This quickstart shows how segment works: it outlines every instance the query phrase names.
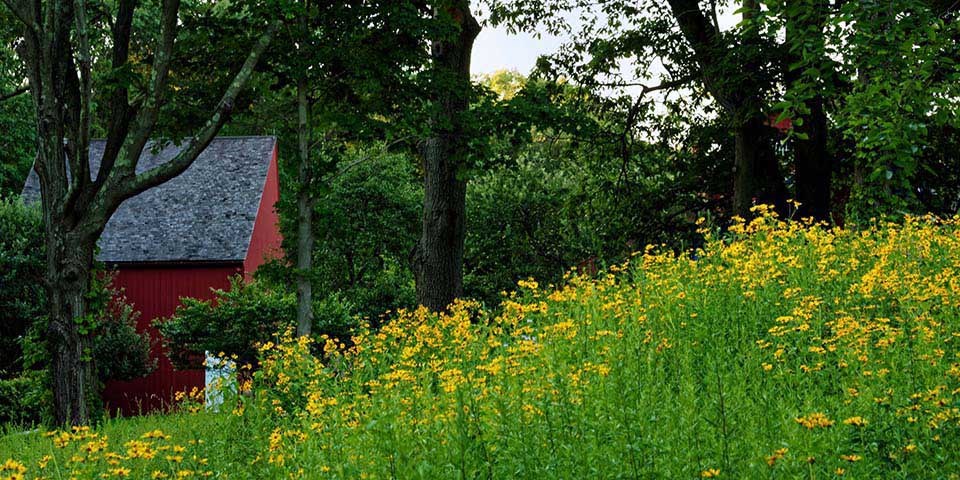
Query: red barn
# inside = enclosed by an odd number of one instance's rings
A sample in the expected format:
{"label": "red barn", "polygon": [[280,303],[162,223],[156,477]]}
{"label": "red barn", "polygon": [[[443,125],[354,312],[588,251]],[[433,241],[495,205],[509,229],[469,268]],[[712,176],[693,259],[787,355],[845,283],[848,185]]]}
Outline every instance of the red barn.
{"label": "red barn", "polygon": [[[275,137],[221,137],[214,140],[189,169],[174,179],[128,200],[114,213],[99,241],[99,259],[116,272],[114,285],[123,289],[128,300],[140,313],[137,329],[149,332],[155,341],[159,334],[151,325],[154,319],[172,315],[183,297],[212,298],[211,289],[229,288],[229,277],[238,274],[249,275],[269,257],[279,252],[281,239],[274,205],[279,198],[277,144]],[[104,399],[110,411],[132,414],[160,409],[169,404],[175,392],[204,387],[204,370],[176,371],[156,341],[152,355],[157,359],[157,370],[143,379],[107,383]],[[150,169],[174,157],[180,148],[169,144],[157,152],[148,144],[138,164],[138,171]],[[93,141],[90,152],[91,172],[98,172],[104,141]],[[35,174],[31,173],[24,191],[24,196],[39,195]]]}

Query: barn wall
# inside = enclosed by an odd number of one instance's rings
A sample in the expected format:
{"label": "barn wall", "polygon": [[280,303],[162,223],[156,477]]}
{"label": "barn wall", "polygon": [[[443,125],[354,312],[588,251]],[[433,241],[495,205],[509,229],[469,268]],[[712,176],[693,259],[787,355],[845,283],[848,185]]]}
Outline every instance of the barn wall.
{"label": "barn wall", "polygon": [[277,147],[275,146],[265,182],[257,216],[251,237],[246,259],[244,261],[244,269],[248,278],[262,264],[267,260],[281,255],[281,237],[279,229],[279,220],[275,205],[279,199],[278,152]]}
{"label": "barn wall", "polygon": [[152,356],[158,360],[156,370],[150,375],[142,379],[122,382],[114,381],[106,385],[104,399],[110,412],[114,413],[118,410],[125,415],[144,413],[163,408],[169,404],[175,392],[204,387],[204,370],[175,371],[159,343],[159,332],[150,325],[155,318],[171,316],[179,304],[179,298],[186,297],[209,299],[213,297],[211,288],[224,289],[229,288],[229,277],[242,272],[240,263],[234,265],[194,266],[165,266],[117,265],[114,285],[123,289],[127,299],[141,313],[138,323],[138,330],[149,332],[154,342]]}

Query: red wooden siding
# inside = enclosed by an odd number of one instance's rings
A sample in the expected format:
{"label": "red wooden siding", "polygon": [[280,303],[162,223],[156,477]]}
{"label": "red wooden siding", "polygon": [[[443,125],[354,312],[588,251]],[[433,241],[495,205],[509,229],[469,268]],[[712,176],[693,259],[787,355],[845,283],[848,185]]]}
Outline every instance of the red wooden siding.
{"label": "red wooden siding", "polygon": [[279,230],[279,219],[275,209],[275,205],[279,199],[278,156],[277,146],[275,146],[263,189],[258,211],[243,267],[248,279],[253,272],[268,259],[280,256],[281,238]]}
{"label": "red wooden siding", "polygon": [[234,265],[206,265],[198,264],[178,266],[116,265],[115,286],[123,289],[128,301],[141,313],[138,323],[138,331],[149,331],[155,343],[152,356],[157,359],[157,369],[145,378],[123,382],[115,381],[107,383],[104,396],[107,407],[112,415],[118,410],[125,416],[162,409],[169,405],[176,391],[189,391],[192,387],[204,388],[204,370],[175,371],[159,343],[159,333],[150,324],[155,318],[172,316],[182,296],[203,299],[212,299],[211,288],[224,289],[229,287],[229,277],[242,272],[242,266],[238,263]]}

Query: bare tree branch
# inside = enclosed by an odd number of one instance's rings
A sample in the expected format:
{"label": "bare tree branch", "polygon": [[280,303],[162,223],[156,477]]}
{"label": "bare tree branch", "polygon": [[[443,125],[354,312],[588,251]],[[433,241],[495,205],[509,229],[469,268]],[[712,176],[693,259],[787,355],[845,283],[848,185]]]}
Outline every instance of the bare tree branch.
{"label": "bare tree branch", "polygon": [[38,21],[32,14],[29,0],[1,0],[12,12],[17,19],[27,28],[34,32],[39,31]]}
{"label": "bare tree branch", "polygon": [[[101,162],[100,170],[94,183],[92,194],[96,194],[105,182],[114,165],[129,131],[133,110],[129,104],[129,94],[128,89],[121,81],[119,87],[110,93],[109,108],[110,113],[107,128],[107,137]],[[113,40],[112,63],[112,69],[117,72],[125,68],[129,60],[129,50],[134,12],[136,7],[136,0],[120,0],[118,7],[117,17],[112,26]]]}
{"label": "bare tree branch", "polygon": [[236,98],[251,76],[262,54],[271,41],[273,36],[280,25],[280,21],[273,21],[267,29],[260,37],[252,49],[246,60],[219,102],[214,113],[201,130],[187,141],[187,145],[178,155],[168,162],[135,176],[134,181],[129,184],[123,193],[124,197],[128,197],[160,184],[176,176],[185,171],[214,138],[228,118],[232,112]]}
{"label": "bare tree branch", "polygon": [[141,153],[152,134],[158,118],[169,72],[169,67],[173,52],[174,43],[177,33],[177,23],[179,12],[180,0],[163,0],[163,5],[160,40],[155,52],[146,99],[135,118],[132,136],[122,148],[123,154],[123,171],[121,175],[125,177],[135,176],[136,168]]}
{"label": "bare tree branch", "polygon": [[26,93],[30,91],[30,88],[27,86],[23,86],[11,92],[3,94],[0,94],[0,103],[4,102],[19,96]]}

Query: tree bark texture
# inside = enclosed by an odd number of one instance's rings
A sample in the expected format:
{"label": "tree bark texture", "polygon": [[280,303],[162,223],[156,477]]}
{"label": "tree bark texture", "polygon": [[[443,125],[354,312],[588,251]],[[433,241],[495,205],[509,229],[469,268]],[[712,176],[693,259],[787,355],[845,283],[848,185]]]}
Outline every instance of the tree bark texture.
{"label": "tree bark texture", "polygon": [[469,0],[459,0],[450,3],[440,14],[449,15],[460,25],[456,37],[433,42],[432,48],[433,63],[438,84],[434,99],[436,110],[432,119],[432,136],[424,141],[422,151],[424,178],[424,203],[422,233],[414,255],[417,301],[432,310],[440,312],[463,293],[463,260],[466,218],[465,198],[467,182],[463,176],[468,153],[468,142],[463,124],[471,96],[470,61],[474,41],[481,27],[470,11]]}
{"label": "tree bark texture", "polygon": [[50,285],[48,289],[50,309],[50,316],[47,331],[47,338],[53,394],[53,413],[59,423],[82,424],[89,420],[92,397],[88,389],[95,388],[95,374],[92,356],[93,339],[88,327],[92,323],[86,297],[90,282],[95,241],[79,239],[63,231],[48,231],[47,249],[55,249],[54,255],[48,255],[47,275]]}
{"label": "tree bark texture", "polygon": [[298,79],[297,88],[298,118],[298,146],[299,154],[298,175],[299,189],[297,199],[297,243],[296,280],[298,302],[297,319],[297,336],[309,336],[312,332],[313,316],[311,271],[314,240],[312,223],[313,217],[313,204],[310,186],[312,182],[309,151],[310,147],[309,122],[309,105],[307,95],[307,83],[305,74]]}

